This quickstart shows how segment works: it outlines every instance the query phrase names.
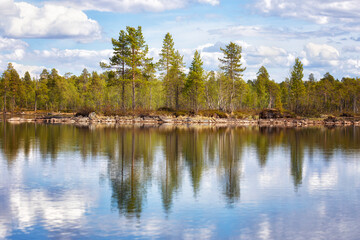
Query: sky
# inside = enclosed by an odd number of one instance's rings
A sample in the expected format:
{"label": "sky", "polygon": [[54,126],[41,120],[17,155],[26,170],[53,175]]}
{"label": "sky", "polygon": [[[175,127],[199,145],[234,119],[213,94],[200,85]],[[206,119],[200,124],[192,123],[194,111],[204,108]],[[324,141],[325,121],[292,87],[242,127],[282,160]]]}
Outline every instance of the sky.
{"label": "sky", "polygon": [[179,0],[28,0],[22,1],[0,0],[0,73],[5,70],[8,63],[12,63],[21,76],[28,70],[33,77],[37,77],[42,70],[56,68],[60,74],[71,73],[79,75],[85,67],[90,71],[102,71],[98,62],[107,61],[112,54],[111,38],[118,38],[119,32],[129,26],[141,26],[145,40],[149,47],[149,56],[158,60],[164,36],[168,32],[173,36],[175,47],[184,57],[185,63],[189,67],[195,50],[200,51],[206,70],[219,71],[219,59],[224,55],[219,49],[234,41],[242,47],[242,64],[246,67],[243,80],[255,79],[260,66],[266,66],[271,78],[279,83],[289,76],[296,57],[299,57],[304,65],[304,81],[311,72],[319,80],[327,71],[339,80],[343,77],[360,77],[360,0]]}

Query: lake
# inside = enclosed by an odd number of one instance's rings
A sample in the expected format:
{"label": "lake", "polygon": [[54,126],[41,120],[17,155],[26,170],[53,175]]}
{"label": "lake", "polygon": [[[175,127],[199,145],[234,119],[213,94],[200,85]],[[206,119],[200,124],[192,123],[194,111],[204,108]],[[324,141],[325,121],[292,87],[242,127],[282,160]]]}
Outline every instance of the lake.
{"label": "lake", "polygon": [[139,127],[135,126],[94,126],[82,127],[70,125],[20,124],[0,123],[0,239],[194,239],[360,239],[360,127],[326,128],[322,127],[304,128],[217,127],[203,126],[190,127],[182,126]]}

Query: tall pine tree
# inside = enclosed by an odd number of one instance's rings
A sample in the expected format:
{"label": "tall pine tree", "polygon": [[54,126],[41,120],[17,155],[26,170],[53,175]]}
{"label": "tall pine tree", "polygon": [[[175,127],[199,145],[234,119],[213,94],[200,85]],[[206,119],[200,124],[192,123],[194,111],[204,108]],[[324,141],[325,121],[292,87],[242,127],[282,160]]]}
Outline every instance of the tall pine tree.
{"label": "tall pine tree", "polygon": [[220,69],[224,71],[225,75],[229,78],[231,82],[231,86],[230,91],[228,94],[229,98],[230,110],[234,110],[235,103],[234,105],[234,100],[236,97],[237,91],[236,89],[237,81],[242,80],[242,74],[245,70],[247,68],[242,68],[241,57],[242,57],[241,52],[242,54],[242,47],[235,43],[231,42],[224,48],[226,49],[221,48],[219,49],[223,52],[224,56],[223,58],[219,58],[220,63],[221,61],[222,66],[220,66]]}
{"label": "tall pine tree", "polygon": [[185,83],[185,91],[190,101],[192,111],[193,109],[196,113],[199,109],[199,105],[202,100],[204,96],[204,74],[203,63],[200,56],[200,53],[196,50],[194,54],[193,60],[191,64],[189,73]]}
{"label": "tall pine tree", "polygon": [[295,113],[299,113],[302,102],[302,100],[305,94],[305,87],[303,81],[303,75],[304,77],[303,70],[303,65],[299,59],[300,58],[296,58],[295,61],[292,72],[291,71],[290,86],[290,98],[292,105],[292,109]]}

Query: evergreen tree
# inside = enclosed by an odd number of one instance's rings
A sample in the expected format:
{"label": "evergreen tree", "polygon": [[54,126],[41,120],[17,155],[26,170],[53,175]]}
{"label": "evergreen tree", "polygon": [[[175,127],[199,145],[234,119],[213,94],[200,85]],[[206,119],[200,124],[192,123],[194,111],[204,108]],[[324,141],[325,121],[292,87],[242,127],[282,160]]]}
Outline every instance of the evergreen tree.
{"label": "evergreen tree", "polygon": [[28,109],[29,109],[29,104],[32,104],[35,96],[35,92],[33,80],[32,82],[31,78],[30,73],[27,71],[24,76],[24,81],[23,81],[25,92],[25,108]]}
{"label": "evergreen tree", "polygon": [[129,26],[126,29],[127,33],[126,34],[126,40],[128,44],[129,48],[129,53],[124,59],[126,65],[130,68],[129,72],[131,77],[132,99],[132,109],[134,110],[136,106],[135,92],[136,84],[137,82],[141,81],[141,67],[143,67],[146,56],[148,52],[148,47],[145,43],[145,41],[143,37],[142,30],[140,26],[137,29]]}
{"label": "evergreen tree", "polygon": [[225,49],[221,48],[220,49],[223,53],[224,54],[224,58],[219,58],[220,63],[221,61],[222,66],[219,68],[224,71],[225,75],[231,80],[232,88],[231,86],[231,91],[228,93],[230,98],[230,107],[233,111],[234,107],[233,99],[235,99],[236,91],[235,87],[236,85],[236,81],[241,80],[242,75],[243,71],[247,68],[242,68],[241,59],[241,57],[242,47],[235,43],[231,42],[227,45]]}
{"label": "evergreen tree", "polygon": [[[20,98],[22,90],[21,88],[22,88],[21,80],[17,72],[11,63],[9,63],[7,69],[3,74],[3,105],[4,109],[3,112],[7,112],[7,105],[8,103],[11,107],[11,111],[14,111],[17,106],[17,102],[20,102]],[[11,100],[10,105],[7,101],[8,96]]]}
{"label": "evergreen tree", "polygon": [[191,106],[191,109],[197,112],[199,109],[199,104],[203,98],[204,96],[204,74],[203,63],[200,56],[199,52],[196,50],[194,54],[193,60],[191,64],[189,73],[185,83],[185,91],[187,95],[189,98]]}
{"label": "evergreen tree", "polygon": [[172,99],[173,105],[174,106],[177,111],[180,107],[181,92],[183,91],[186,76],[183,70],[183,69],[185,65],[183,61],[183,56],[180,55],[179,51],[176,51],[173,58],[171,62],[171,67],[169,73],[169,77],[172,91],[171,92]]}
{"label": "evergreen tree", "polygon": [[38,103],[40,108],[48,110],[48,105],[49,99],[48,92],[49,92],[47,84],[49,76],[48,70],[44,69],[40,75],[40,78],[38,82],[37,81],[36,92],[36,97],[35,101],[36,101],[35,107],[35,111],[37,111],[38,107]]}
{"label": "evergreen tree", "polygon": [[[100,62],[100,66],[103,68],[115,68],[118,74],[110,79],[109,85],[120,89],[121,95],[121,106],[124,111],[126,104],[126,94],[125,92],[128,81],[127,72],[127,67],[125,59],[130,55],[130,51],[128,38],[127,34],[128,33],[121,29],[118,39],[112,38],[113,49],[114,51],[113,55],[110,59],[110,65],[105,64]],[[117,76],[120,75],[120,78]]]}
{"label": "evergreen tree", "polygon": [[299,113],[302,102],[302,100],[305,94],[305,87],[303,81],[303,65],[299,59],[300,58],[296,58],[295,61],[292,72],[291,71],[290,86],[290,97],[292,104],[292,108],[295,113]]}
{"label": "evergreen tree", "polygon": [[255,82],[256,91],[257,91],[258,108],[262,108],[269,107],[270,103],[269,98],[269,92],[267,88],[268,84],[268,83],[270,80],[270,76],[267,70],[264,66],[261,66],[257,74],[257,78]]}
{"label": "evergreen tree", "polygon": [[175,56],[175,52],[173,39],[170,33],[167,33],[164,38],[162,47],[159,60],[158,65],[159,70],[162,71],[164,88],[165,92],[166,104],[167,108],[172,106],[172,89],[173,87],[170,81],[170,69],[174,60]]}

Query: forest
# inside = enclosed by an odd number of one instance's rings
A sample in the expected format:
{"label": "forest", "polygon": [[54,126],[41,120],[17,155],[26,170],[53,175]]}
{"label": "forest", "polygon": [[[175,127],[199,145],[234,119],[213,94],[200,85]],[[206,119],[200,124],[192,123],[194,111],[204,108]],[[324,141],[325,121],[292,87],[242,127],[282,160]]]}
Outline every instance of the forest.
{"label": "forest", "polygon": [[196,113],[209,110],[227,113],[256,111],[266,108],[276,108],[282,111],[287,111],[303,116],[318,117],[322,114],[339,114],[343,113],[358,114],[360,95],[360,78],[348,78],[336,79],[329,73],[325,73],[321,79],[316,79],[312,73],[306,78],[303,73],[303,65],[299,58],[296,58],[288,78],[276,81],[272,79],[264,65],[258,71],[256,79],[243,80],[243,72],[247,70],[242,65],[242,47],[233,42],[220,49],[224,56],[219,59],[219,69],[215,71],[204,71],[200,52],[195,51],[190,67],[186,69],[183,57],[175,47],[174,40],[169,32],[165,35],[158,63],[148,56],[148,47],[143,36],[141,27],[127,27],[119,32],[119,36],[112,39],[113,54],[108,63],[100,62],[103,73],[90,72],[85,68],[79,76],[69,73],[60,75],[56,69],[44,69],[38,78],[34,78],[27,72],[21,77],[10,62],[0,78],[0,93],[1,97],[0,106],[3,112],[40,111],[74,112],[81,111],[94,111],[107,115],[127,114],[137,112],[159,110],[173,112],[179,111]]}

